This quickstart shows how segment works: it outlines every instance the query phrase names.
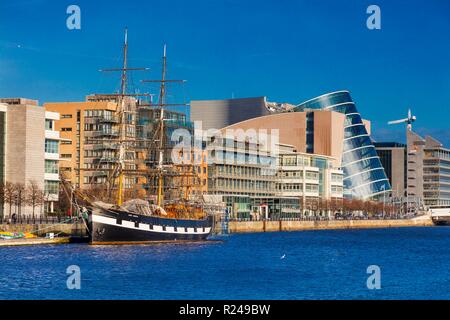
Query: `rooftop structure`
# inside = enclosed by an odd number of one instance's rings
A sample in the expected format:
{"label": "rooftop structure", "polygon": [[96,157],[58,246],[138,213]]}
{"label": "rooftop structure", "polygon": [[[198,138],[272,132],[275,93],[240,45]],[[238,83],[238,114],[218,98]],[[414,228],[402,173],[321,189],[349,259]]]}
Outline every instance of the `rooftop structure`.
{"label": "rooftop structure", "polygon": [[190,104],[190,117],[192,121],[202,121],[202,129],[220,129],[237,122],[269,114],[269,111],[266,104],[266,97],[256,97],[254,98],[226,99],[224,100],[193,100]]}

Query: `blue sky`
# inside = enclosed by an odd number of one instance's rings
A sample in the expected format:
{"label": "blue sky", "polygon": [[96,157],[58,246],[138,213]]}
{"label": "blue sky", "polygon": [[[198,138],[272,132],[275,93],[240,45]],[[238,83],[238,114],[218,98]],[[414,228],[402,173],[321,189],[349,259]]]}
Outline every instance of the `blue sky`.
{"label": "blue sky", "polygon": [[[20,96],[37,99],[42,103],[52,101],[81,101],[86,94],[116,91],[119,84],[117,75],[99,73],[98,69],[120,65],[124,26],[129,27],[129,65],[150,67],[150,72],[133,74],[132,83],[137,84],[141,78],[158,78],[160,73],[160,59],[163,43],[168,44],[169,77],[187,79],[187,84],[181,89],[173,89],[172,93],[187,101],[191,99],[216,99],[236,97],[267,96],[270,101],[298,103],[326,92],[349,89],[363,117],[372,120],[374,138],[378,140],[403,140],[404,126],[386,126],[387,121],[404,117],[409,107],[418,118],[414,128],[421,134],[430,133],[450,147],[450,0],[421,1],[379,0],[374,1],[326,0],[313,1],[207,0],[201,1],[171,0],[129,1],[0,0],[0,97]],[[81,30],[68,30],[66,26],[66,7],[76,3],[81,9]],[[366,7],[376,3],[381,9],[381,30],[366,29]],[[146,92],[154,88],[139,89]]]}

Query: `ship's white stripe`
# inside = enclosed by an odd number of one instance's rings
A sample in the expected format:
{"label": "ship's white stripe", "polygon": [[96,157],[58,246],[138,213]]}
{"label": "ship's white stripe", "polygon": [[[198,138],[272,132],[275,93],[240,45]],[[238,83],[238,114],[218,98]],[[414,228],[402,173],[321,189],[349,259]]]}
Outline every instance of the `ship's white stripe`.
{"label": "ship's white stripe", "polygon": [[118,226],[126,228],[140,230],[150,232],[174,233],[191,234],[205,234],[209,233],[211,228],[205,228],[205,231],[203,233],[203,228],[197,228],[197,232],[194,232],[194,228],[187,228],[187,233],[184,227],[177,227],[177,231],[174,230],[174,227],[166,227],[165,232],[162,227],[163,226],[157,225],[153,225],[153,229],[149,229],[149,224],[139,223],[139,227],[135,227],[135,225],[133,222],[122,220],[122,224],[120,225],[116,223],[116,219],[102,216],[94,214],[92,214],[92,221],[101,223],[109,225]]}
{"label": "ship's white stripe", "polygon": [[127,221],[123,220],[122,222],[122,226],[125,227],[130,228],[134,227],[135,224],[133,222],[129,221]]}

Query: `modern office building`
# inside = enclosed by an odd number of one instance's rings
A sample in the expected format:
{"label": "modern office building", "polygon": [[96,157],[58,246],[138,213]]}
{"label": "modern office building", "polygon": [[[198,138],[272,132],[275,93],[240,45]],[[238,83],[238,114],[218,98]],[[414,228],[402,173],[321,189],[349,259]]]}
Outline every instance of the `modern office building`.
{"label": "modern office building", "polygon": [[[338,91],[314,98],[293,107],[289,106],[271,108],[269,104],[265,104],[268,113],[254,118],[245,117],[243,121],[231,123],[225,129],[259,130],[261,129],[278,130],[280,143],[293,144],[298,152],[326,155],[335,159],[335,165],[341,167],[344,173],[344,192],[347,197],[366,199],[380,198],[384,194],[388,194],[392,191],[389,181],[370,137],[370,122],[362,119],[348,91]],[[220,107],[221,103],[217,103],[216,108]],[[253,114],[258,114],[259,107]],[[232,122],[228,117],[228,123]]]}
{"label": "modern office building", "polygon": [[[298,152],[326,155],[334,158],[334,165],[341,167],[344,173],[344,192],[347,197],[366,199],[378,198],[391,192],[391,186],[370,137],[370,122],[362,119],[348,91],[339,91],[320,96],[295,106],[287,104],[272,104],[261,98],[241,99],[218,101],[202,104],[203,112],[207,121],[203,128],[225,125],[222,130],[232,129],[253,130],[277,130],[279,134],[279,142],[293,145]],[[202,120],[202,113],[195,109],[190,113],[193,120]],[[219,121],[214,123],[208,119],[214,118],[216,113]],[[258,104],[253,103],[256,99],[260,99]],[[234,108],[237,104],[241,108]],[[233,119],[232,112],[236,114]],[[241,113],[241,109],[246,111]]]}
{"label": "modern office building", "polygon": [[[59,152],[61,158],[60,169],[73,184],[80,187],[85,187],[90,184],[102,184],[106,183],[107,172],[100,169],[107,169],[111,167],[111,162],[115,157],[118,151],[118,146],[107,141],[109,136],[114,136],[118,134],[117,126],[118,120],[115,113],[118,105],[113,101],[86,101],[84,102],[65,102],[45,103],[44,106],[46,110],[60,113],[60,120],[56,122],[56,129],[60,131],[61,137],[65,139],[61,144]],[[91,171],[82,169],[95,169],[99,170]]]}
{"label": "modern office building", "polygon": [[[343,131],[343,145],[341,162],[341,166],[344,172],[344,187],[352,197],[365,199],[372,198],[376,198],[386,193],[390,193],[391,189],[389,182],[371,139],[370,134],[348,91],[339,91],[331,93],[325,94],[307,101],[300,104],[290,111],[295,112],[307,112],[311,110],[322,110],[338,112],[345,115]],[[315,144],[320,143],[320,139],[317,141],[315,132],[314,121],[307,121],[307,152],[315,151]],[[310,117],[314,117],[314,113],[309,113]]]}
{"label": "modern office building", "polygon": [[[35,215],[52,212],[59,195],[59,178],[58,163],[60,159],[58,151],[60,140],[59,132],[55,128],[55,121],[59,119],[59,113],[46,112],[44,108],[38,105],[38,101],[21,98],[5,98],[0,100],[0,116],[1,140],[0,155],[1,171],[0,175],[2,184],[11,183],[22,187],[22,196],[27,193],[27,187],[33,182],[37,188],[35,192],[42,192],[45,207],[40,206],[34,210]],[[12,206],[4,205],[4,212],[7,216],[12,213],[31,214],[33,210],[24,198],[19,209]],[[10,207],[12,212],[8,212]]]}
{"label": "modern office building", "polygon": [[206,149],[208,157],[208,190],[209,194],[218,195],[222,196],[228,211],[232,217],[243,218],[248,218],[252,211],[253,204],[252,200],[256,198],[261,199],[273,199],[276,195],[276,170],[274,165],[277,159],[270,155],[269,151],[260,150],[258,145],[248,142],[242,145],[232,137],[225,137],[221,139],[212,138],[208,143]]}
{"label": "modern office building", "polygon": [[224,136],[222,142],[208,144],[208,193],[222,196],[232,217],[245,218],[250,215],[257,219],[262,217],[269,218],[308,216],[319,209],[319,201],[327,199],[342,200],[343,190],[342,171],[333,167],[334,160],[330,157],[297,152],[292,145],[278,145],[280,152],[276,155],[259,144],[248,141],[243,142],[233,136]]}
{"label": "modern office building", "polygon": [[422,199],[425,206],[428,208],[450,207],[450,149],[444,148],[440,142],[429,136],[423,138],[413,131],[409,130],[407,132],[408,158],[407,190],[409,197],[417,197]]}
{"label": "modern office building", "polygon": [[377,153],[384,168],[389,181],[392,188],[392,195],[395,197],[402,197],[407,196],[405,192],[407,183],[407,148],[406,144],[395,142],[375,142],[374,145],[376,149]]}
{"label": "modern office building", "polygon": [[[244,134],[250,134],[253,132],[270,135],[278,135],[279,143],[293,145],[298,152],[325,155],[333,157],[336,166],[340,166],[341,162],[344,136],[344,125],[345,117],[342,113],[318,110],[307,112],[295,112],[277,113],[259,117],[236,123],[222,129],[221,131],[225,133],[230,130],[237,133],[240,129]],[[314,139],[315,143],[312,147],[308,147],[308,140]],[[315,130],[307,132],[307,122]]]}
{"label": "modern office building", "polygon": [[277,173],[278,177],[277,188],[278,192],[282,195],[298,196],[307,198],[310,197],[314,199],[324,199],[343,198],[343,171],[337,168],[333,167],[333,158],[328,156],[297,152],[293,146],[287,145],[280,145],[280,153],[278,157],[278,169]]}

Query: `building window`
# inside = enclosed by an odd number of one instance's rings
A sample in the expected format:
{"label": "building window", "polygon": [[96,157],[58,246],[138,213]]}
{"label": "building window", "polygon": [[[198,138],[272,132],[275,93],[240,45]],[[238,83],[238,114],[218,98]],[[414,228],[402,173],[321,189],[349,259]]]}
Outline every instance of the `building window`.
{"label": "building window", "polygon": [[63,119],[65,119],[72,118],[72,114],[64,114],[60,117]]}
{"label": "building window", "polygon": [[66,128],[61,128],[61,131],[64,132],[68,132],[72,131],[72,128],[70,127],[64,127]]}
{"label": "building window", "polygon": [[48,153],[55,153],[57,154],[59,152],[58,149],[59,142],[56,140],[52,140],[46,139],[45,142],[45,152]]}
{"label": "building window", "polygon": [[58,161],[56,160],[45,160],[45,173],[58,173]]}
{"label": "building window", "polygon": [[72,156],[72,154],[61,154],[61,158],[65,158],[65,159],[73,157]]}
{"label": "building window", "polygon": [[64,140],[60,142],[62,143],[60,144],[65,145],[71,145],[72,143],[72,141],[70,140],[68,141]]}
{"label": "building window", "polygon": [[319,179],[319,173],[315,172],[307,171],[306,174],[306,179],[311,180],[315,180]]}
{"label": "building window", "polygon": [[318,192],[318,187],[317,185],[307,184],[306,185],[306,191],[309,192]]}
{"label": "building window", "polygon": [[332,182],[336,182],[340,183],[343,182],[343,176],[339,174],[331,174],[331,180]]}
{"label": "building window", "polygon": [[53,131],[54,124],[53,120],[47,119],[45,121],[45,130],[48,130]]}
{"label": "building window", "polygon": [[46,180],[45,183],[44,192],[46,195],[53,194],[58,194],[59,192],[59,182],[57,181],[50,181]]}

